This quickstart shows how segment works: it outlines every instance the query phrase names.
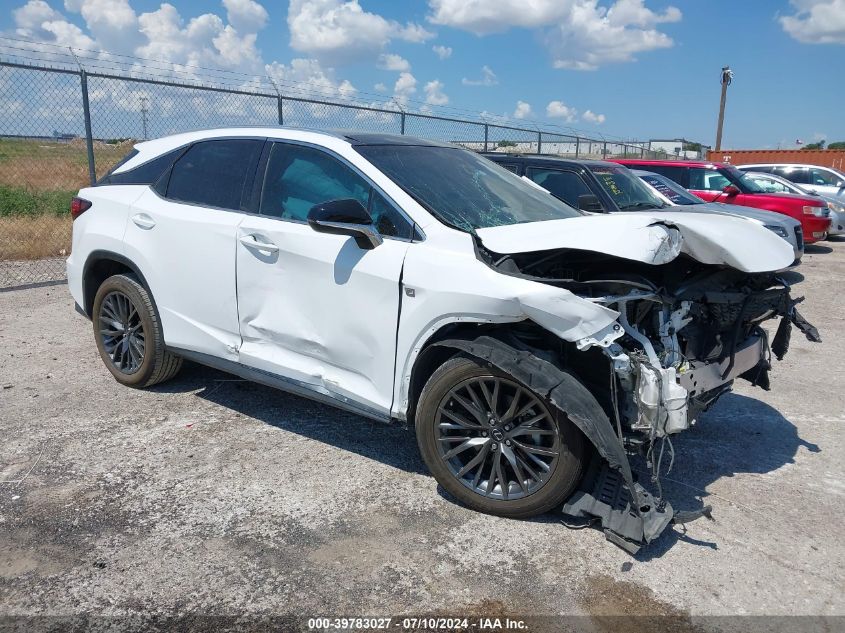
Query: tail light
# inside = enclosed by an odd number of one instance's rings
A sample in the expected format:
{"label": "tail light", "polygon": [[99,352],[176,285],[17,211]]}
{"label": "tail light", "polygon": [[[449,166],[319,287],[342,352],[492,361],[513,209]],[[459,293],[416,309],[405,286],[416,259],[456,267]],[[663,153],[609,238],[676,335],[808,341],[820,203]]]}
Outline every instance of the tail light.
{"label": "tail light", "polygon": [[73,220],[77,219],[80,215],[91,207],[92,203],[88,200],[78,197],[74,197],[71,203],[70,210],[71,216]]}

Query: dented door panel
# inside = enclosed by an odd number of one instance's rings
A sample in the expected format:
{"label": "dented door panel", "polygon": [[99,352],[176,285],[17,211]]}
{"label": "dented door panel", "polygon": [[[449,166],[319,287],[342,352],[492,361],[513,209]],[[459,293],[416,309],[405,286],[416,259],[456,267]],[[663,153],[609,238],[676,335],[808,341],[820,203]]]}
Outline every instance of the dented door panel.
{"label": "dented door panel", "polygon": [[[237,253],[238,308],[242,341],[238,360],[246,365],[303,382],[316,388],[339,394],[383,412],[389,412],[391,406],[395,341],[399,304],[399,281],[408,242],[388,239],[374,250],[363,250],[349,237],[317,233],[306,224],[266,217],[248,216],[239,227]],[[274,253],[246,244],[251,238],[279,248]]]}

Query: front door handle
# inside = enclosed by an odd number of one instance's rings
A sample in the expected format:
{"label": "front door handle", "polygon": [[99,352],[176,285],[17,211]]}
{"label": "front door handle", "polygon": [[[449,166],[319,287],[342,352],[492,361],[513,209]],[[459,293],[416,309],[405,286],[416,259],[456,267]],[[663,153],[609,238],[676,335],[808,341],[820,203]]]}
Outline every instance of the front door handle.
{"label": "front door handle", "polygon": [[148,230],[153,228],[156,224],[155,220],[146,213],[138,213],[130,217],[132,221],[140,228]]}
{"label": "front door handle", "polygon": [[261,241],[256,235],[246,235],[239,239],[240,243],[249,248],[276,254],[279,250],[279,247],[273,243]]}

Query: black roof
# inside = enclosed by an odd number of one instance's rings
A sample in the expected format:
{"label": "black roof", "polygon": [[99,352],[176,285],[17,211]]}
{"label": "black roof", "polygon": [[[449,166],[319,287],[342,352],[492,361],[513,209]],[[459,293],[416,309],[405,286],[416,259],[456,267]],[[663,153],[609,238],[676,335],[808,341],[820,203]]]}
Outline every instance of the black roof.
{"label": "black roof", "polygon": [[405,135],[395,134],[373,133],[350,131],[340,131],[339,134],[349,141],[354,146],[368,146],[391,145],[445,147],[453,148],[456,146],[445,143]]}
{"label": "black roof", "polygon": [[500,159],[504,161],[508,159],[523,159],[538,163],[548,163],[552,165],[583,166],[611,166],[620,167],[618,163],[607,161],[590,159],[567,158],[545,155],[514,153],[491,152],[481,153],[485,157],[493,160]]}

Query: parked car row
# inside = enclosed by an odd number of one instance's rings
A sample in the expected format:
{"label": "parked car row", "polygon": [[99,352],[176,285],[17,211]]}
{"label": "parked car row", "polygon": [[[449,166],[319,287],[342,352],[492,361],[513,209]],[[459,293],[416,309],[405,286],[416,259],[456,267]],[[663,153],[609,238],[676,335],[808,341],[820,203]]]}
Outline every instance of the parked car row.
{"label": "parked car row", "polygon": [[[413,426],[424,461],[448,495],[479,511],[520,519],[553,510],[600,523],[609,540],[631,552],[656,538],[672,520],[686,521],[709,512],[707,507],[677,517],[669,503],[639,482],[658,481],[672,451],[670,437],[687,429],[740,378],[768,390],[772,360],[786,355],[793,326],[814,342],[819,334],[799,313],[781,272],[795,260],[794,224],[672,207],[630,170],[614,163],[492,156],[515,174],[466,149],[405,136],[268,127],[198,131],[140,143],[115,169],[72,201],[73,245],[67,264],[69,288],[80,312],[92,320],[95,343],[107,370],[123,385],[142,389],[175,377],[185,358],[375,419]],[[718,166],[693,175],[690,164],[683,181],[710,195],[702,183],[721,176],[738,191],[723,197],[784,198],[761,192],[735,169]],[[812,240],[828,228],[817,197],[792,196],[778,208],[795,209]],[[628,456],[646,454],[652,475],[636,481]],[[769,339],[760,324],[779,318],[778,334]]]}
{"label": "parked car row", "polygon": [[815,195],[788,193],[775,193],[768,191],[746,173],[731,165],[702,161],[665,161],[630,159],[621,159],[614,162],[631,167],[664,175],[707,202],[718,202],[776,212],[792,217],[802,224],[804,243],[811,244],[827,238],[831,224],[830,213],[827,202]]}
{"label": "parked car row", "polygon": [[489,153],[484,155],[509,170],[539,185],[567,204],[582,211],[598,213],[609,212],[652,211],[679,210],[739,215],[754,221],[778,235],[792,246],[795,262],[799,261],[803,254],[804,240],[800,222],[782,214],[735,205],[707,203],[665,176],[651,172],[633,171],[614,162],[558,158],[554,157],[495,153]]}

